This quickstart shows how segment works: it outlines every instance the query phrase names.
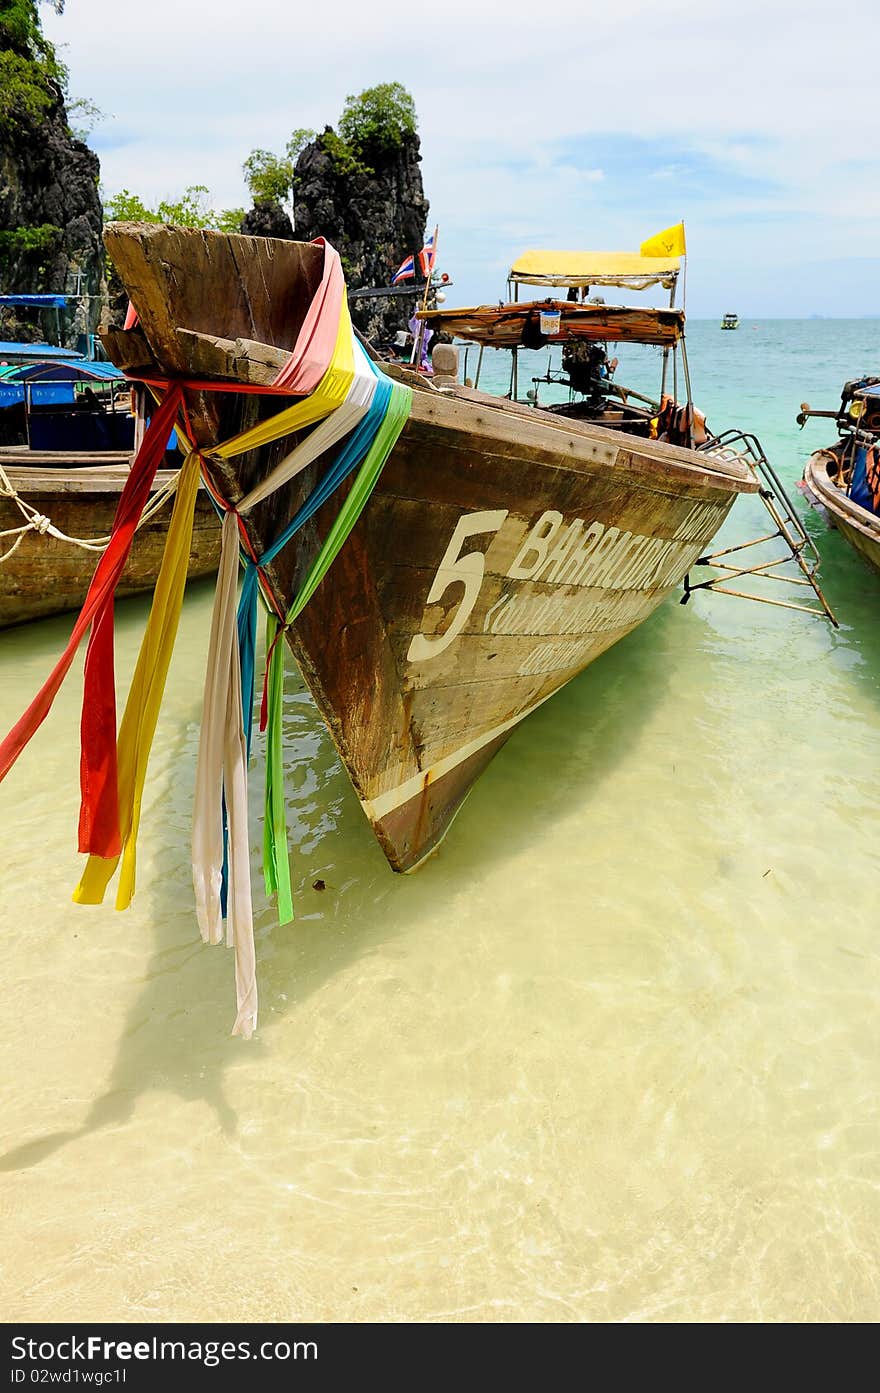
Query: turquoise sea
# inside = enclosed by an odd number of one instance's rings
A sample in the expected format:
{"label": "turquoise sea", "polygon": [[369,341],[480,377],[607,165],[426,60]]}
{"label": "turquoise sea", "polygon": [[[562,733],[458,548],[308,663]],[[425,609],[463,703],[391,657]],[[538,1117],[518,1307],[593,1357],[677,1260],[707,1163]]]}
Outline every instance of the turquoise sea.
{"label": "turquoise sea", "polygon": [[[152,762],[135,904],[128,913],[74,906],[79,682],[73,674],[35,743],[0,788],[5,973],[0,1164],[4,1212],[3,1307],[7,1320],[876,1321],[880,1280],[880,936],[877,779],[880,744],[880,579],[815,514],[805,519],[823,554],[822,581],[842,627],[722,596],[700,594],[684,609],[673,600],[521,726],[475,788],[438,855],[407,879],[389,872],[303,684],[290,673],[286,698],[287,790],[298,921],[280,929],[255,877],[262,1005],[259,1035],[249,1043],[227,1037],[234,1011],[231,955],[199,943],[188,868],[189,820],[211,585],[190,589]],[[844,379],[880,369],[880,321],[744,321],[736,334],[693,320],[687,334],[695,397],[715,430],[738,424],[756,432],[783,478],[793,485],[809,452],[829,437],[823,422],[796,429],[799,402],[835,407]],[[9,727],[64,646],[69,617],[0,634],[0,724]],[[146,601],[119,604],[118,682],[124,691],[141,636]],[[617,380],[650,389],[659,377],[658,355],[623,351]],[[740,498],[722,536],[727,544],[765,530],[760,503]],[[259,863],[260,745],[252,777],[254,869]]]}

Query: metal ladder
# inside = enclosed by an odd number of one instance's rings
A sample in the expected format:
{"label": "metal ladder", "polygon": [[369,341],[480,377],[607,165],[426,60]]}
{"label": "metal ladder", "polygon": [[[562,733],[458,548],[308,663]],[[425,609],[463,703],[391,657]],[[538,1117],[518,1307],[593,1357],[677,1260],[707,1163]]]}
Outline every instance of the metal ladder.
{"label": "metal ladder", "polygon": [[[708,566],[725,574],[695,584],[691,582],[689,572],[684,578],[684,594],[680,603],[687,604],[692,593],[702,589],[799,611],[827,620],[837,629],[839,624],[820,587],[816,575],[820,562],[819,552],[804,527],[781,481],[766,456],[757,438],[753,434],[731,429],[697,447],[699,452],[713,455],[726,462],[742,462],[751,471],[759,486],[758,495],[774,524],[776,530],[763,536],[698,558],[695,566]],[[800,604],[731,588],[723,582],[735,581],[750,576],[811,589],[819,604]],[[779,539],[785,544],[786,552],[782,556],[750,566],[730,563],[734,557],[750,548]],[[795,576],[780,573],[779,568],[793,562],[802,574]]]}

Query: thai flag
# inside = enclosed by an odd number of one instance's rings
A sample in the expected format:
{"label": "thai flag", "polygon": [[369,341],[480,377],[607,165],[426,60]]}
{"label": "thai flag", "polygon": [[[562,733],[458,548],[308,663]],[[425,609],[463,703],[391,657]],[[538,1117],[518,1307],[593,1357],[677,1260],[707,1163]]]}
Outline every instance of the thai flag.
{"label": "thai flag", "polygon": [[403,281],[415,278],[415,267],[413,255],[411,253],[402,263],[391,279],[391,285],[395,285]]}
{"label": "thai flag", "polygon": [[419,263],[423,276],[427,279],[433,268],[434,256],[434,235],[431,233],[419,255]]}

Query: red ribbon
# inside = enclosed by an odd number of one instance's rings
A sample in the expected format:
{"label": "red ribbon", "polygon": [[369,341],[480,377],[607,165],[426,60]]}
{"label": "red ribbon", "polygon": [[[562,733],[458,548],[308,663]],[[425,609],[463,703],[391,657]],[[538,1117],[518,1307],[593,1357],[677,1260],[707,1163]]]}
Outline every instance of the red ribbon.
{"label": "red ribbon", "polygon": [[88,627],[91,631],[86,658],[82,720],[80,850],[109,858],[120,853],[116,774],[116,719],[113,650],[113,602],[115,589],[129,555],[136,527],[144,508],[181,402],[181,388],[174,384],[154,414],[119,499],[109,545],[100,558],[84,602],[62,656],[35,698],[0,745],[0,776],[2,780],[48,714]]}
{"label": "red ribbon", "polygon": [[268,719],[268,687],[270,672],[270,666],[276,645],[285,632],[287,627],[285,623],[279,623],[274,637],[267,651],[265,669],[263,679],[260,714],[259,728],[262,733],[266,731]]}

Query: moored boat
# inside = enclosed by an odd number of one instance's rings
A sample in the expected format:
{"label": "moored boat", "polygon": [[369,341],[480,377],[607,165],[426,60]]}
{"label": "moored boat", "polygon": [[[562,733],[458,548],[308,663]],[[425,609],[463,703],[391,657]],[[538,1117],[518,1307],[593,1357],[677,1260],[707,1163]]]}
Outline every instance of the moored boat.
{"label": "moored boat", "polygon": [[[131,386],[117,368],[43,345],[4,344],[3,357],[8,360],[0,370],[0,566],[0,629],[80,607],[87,593],[97,559],[112,530],[118,503],[129,472],[135,437],[135,419],[130,410]],[[158,473],[116,593],[124,596],[153,589],[161,562],[176,472],[171,466]],[[220,533],[216,512],[206,491],[197,500],[189,574],[192,578],[214,573],[220,557]],[[169,466],[177,459],[169,453]]]}
{"label": "moored boat", "polygon": [[813,452],[804,468],[803,491],[809,502],[824,514],[850,544],[875,570],[880,571],[880,378],[862,377],[846,383],[842,391],[840,408],[833,410],[813,410],[804,402],[797,418],[802,427],[811,416],[835,420],[840,435],[836,441]]}
{"label": "moored boat", "polygon": [[[36,454],[22,464],[20,452],[0,450],[0,629],[78,608],[82,604],[94,572],[97,557],[110,536],[120,496],[129,473],[129,455],[73,465],[67,454],[60,463],[57,457]],[[116,593],[122,596],[152,591],[162,560],[175,471],[158,471],[144,521],[138,529]],[[216,512],[207,493],[202,490],[197,501],[188,574],[191,579],[216,572],[220,550],[220,531]]]}
{"label": "moored boat", "polygon": [[[286,635],[388,861],[395,870],[411,870],[437,845],[472,784],[520,721],[650,614],[677,585],[720,526],[738,494],[757,489],[745,464],[689,448],[695,423],[689,400],[668,427],[688,448],[653,438],[644,415],[635,434],[480,393],[449,381],[437,388],[416,374],[390,365],[388,371],[413,391],[409,416],[343,549],[303,610],[285,624]],[[304,506],[334,457],[326,451],[286,479],[284,462],[308,437],[297,431],[233,456],[217,443],[269,418],[272,396],[248,394],[274,387],[316,303],[330,248],[142,225],[111,225],[104,237],[139,317],[139,328],[105,335],[106,350],[130,375],[165,384],[183,383],[189,422],[208,486],[234,513],[247,556],[263,559],[287,521]],[[258,566],[260,589],[271,612],[284,619],[336,521],[344,485],[290,542]],[[635,256],[630,279],[674,285],[679,263]],[[680,342],[677,310],[663,340]],[[662,310],[647,323],[668,325]]]}

